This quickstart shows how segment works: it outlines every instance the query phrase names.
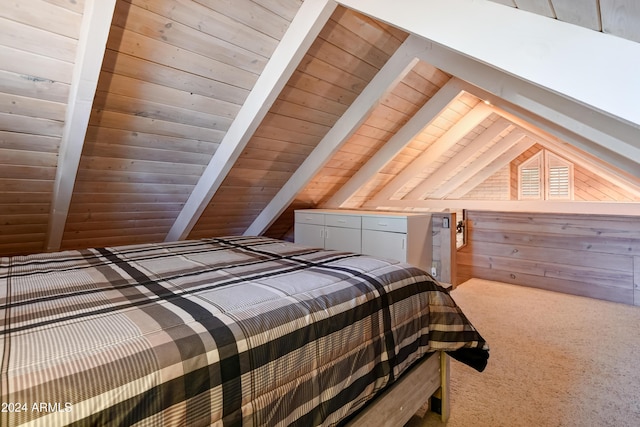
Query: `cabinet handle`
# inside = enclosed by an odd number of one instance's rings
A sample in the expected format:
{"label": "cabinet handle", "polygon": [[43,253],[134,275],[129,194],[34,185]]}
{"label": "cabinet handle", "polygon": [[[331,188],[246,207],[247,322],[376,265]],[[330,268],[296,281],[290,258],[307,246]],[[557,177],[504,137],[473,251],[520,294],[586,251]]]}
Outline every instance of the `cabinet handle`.
{"label": "cabinet handle", "polygon": [[389,225],[386,223],[378,222],[379,227],[380,226],[384,226],[385,227]]}

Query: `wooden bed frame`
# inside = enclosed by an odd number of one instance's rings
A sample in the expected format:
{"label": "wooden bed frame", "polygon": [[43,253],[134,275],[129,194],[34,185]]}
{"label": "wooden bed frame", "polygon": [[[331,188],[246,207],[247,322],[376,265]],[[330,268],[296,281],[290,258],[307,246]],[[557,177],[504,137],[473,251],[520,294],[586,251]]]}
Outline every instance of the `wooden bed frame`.
{"label": "wooden bed frame", "polygon": [[448,420],[450,409],[449,390],[450,358],[445,352],[439,351],[420,361],[407,372],[397,381],[369,404],[351,420],[345,425],[349,427],[382,426],[404,426],[425,404],[429,404],[429,409],[440,414],[440,418],[443,423]]}

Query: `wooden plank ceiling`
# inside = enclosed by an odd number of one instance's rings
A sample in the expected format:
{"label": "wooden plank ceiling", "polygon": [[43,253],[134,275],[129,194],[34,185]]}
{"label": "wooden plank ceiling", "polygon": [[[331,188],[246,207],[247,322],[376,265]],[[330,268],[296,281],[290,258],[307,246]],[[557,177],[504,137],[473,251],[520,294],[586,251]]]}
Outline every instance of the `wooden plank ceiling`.
{"label": "wooden plank ceiling", "polygon": [[[95,11],[96,0],[24,0],[6,5],[0,15],[0,256],[55,250],[248,233],[285,237],[292,226],[293,208],[319,206],[402,210],[459,208],[483,199],[506,201],[512,199],[509,192],[490,193],[495,187],[510,188],[511,169],[545,148],[575,164],[575,201],[615,202],[627,209],[638,209],[640,186],[637,157],[622,165],[608,162],[581,146],[581,137],[540,125],[537,115],[517,114],[521,110],[429,62],[415,52],[424,42],[400,29],[337,4],[313,10],[319,1],[285,0],[113,0],[113,17]],[[598,15],[597,26],[565,17],[566,1],[539,2],[553,6],[554,14],[541,13],[638,42],[638,33],[622,31],[623,21],[609,17],[625,1],[595,2],[580,15]],[[87,29],[89,25],[110,28],[102,46]],[[291,47],[291,40],[303,40],[306,35],[293,33],[305,24],[309,44]],[[627,2],[628,19],[639,22],[636,4]],[[508,5],[531,11],[535,2],[516,2]],[[88,92],[92,101],[83,111],[81,102]],[[95,92],[82,76],[93,75]],[[309,15],[321,25],[313,30]],[[216,158],[228,159],[218,168]],[[272,92],[260,94],[268,84]],[[90,54],[100,52],[97,62]]]}
{"label": "wooden plank ceiling", "polygon": [[631,40],[640,43],[640,27],[638,23],[640,16],[640,3],[634,0],[583,0],[579,1],[571,0],[489,0],[494,2],[572,24]]}

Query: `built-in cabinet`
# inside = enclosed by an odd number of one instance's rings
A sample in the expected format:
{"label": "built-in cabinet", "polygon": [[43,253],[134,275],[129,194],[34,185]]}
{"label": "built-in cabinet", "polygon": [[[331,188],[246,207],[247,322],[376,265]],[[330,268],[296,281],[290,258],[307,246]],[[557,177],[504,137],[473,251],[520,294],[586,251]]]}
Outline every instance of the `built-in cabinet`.
{"label": "built-in cabinet", "polygon": [[294,241],[303,245],[355,252],[407,262],[429,271],[432,261],[432,240],[431,215],[393,212],[312,209],[295,210]]}
{"label": "built-in cabinet", "polygon": [[335,250],[341,250],[361,253],[361,216],[355,215],[322,213],[316,210],[297,210],[295,214],[294,241],[301,244]]}

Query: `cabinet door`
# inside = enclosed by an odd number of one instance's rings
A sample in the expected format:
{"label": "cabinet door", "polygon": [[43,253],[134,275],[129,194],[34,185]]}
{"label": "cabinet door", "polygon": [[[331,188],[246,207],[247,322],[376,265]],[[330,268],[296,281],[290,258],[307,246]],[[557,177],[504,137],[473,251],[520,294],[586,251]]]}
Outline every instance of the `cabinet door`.
{"label": "cabinet door", "polygon": [[406,262],[406,234],[373,230],[362,230],[362,253],[383,258],[387,258],[394,259],[399,261]]}
{"label": "cabinet door", "polygon": [[361,230],[358,228],[351,228],[331,227],[327,226],[325,229],[325,248],[335,250],[360,253],[361,249]]}
{"label": "cabinet door", "polygon": [[294,242],[302,245],[314,247],[324,248],[324,226],[322,225],[299,223],[294,223]]}

